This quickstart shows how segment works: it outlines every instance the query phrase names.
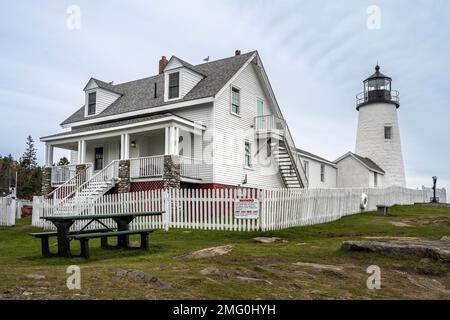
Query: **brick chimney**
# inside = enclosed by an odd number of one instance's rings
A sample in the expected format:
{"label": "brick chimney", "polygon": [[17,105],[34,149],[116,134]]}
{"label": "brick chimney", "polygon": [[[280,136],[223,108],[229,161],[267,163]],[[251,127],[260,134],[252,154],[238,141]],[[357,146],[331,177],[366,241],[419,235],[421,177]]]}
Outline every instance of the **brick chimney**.
{"label": "brick chimney", "polygon": [[235,56],[237,56],[241,55],[241,50],[235,50]]}
{"label": "brick chimney", "polygon": [[159,62],[159,74],[162,74],[165,68],[168,63],[168,61],[166,57],[167,56],[162,56]]}

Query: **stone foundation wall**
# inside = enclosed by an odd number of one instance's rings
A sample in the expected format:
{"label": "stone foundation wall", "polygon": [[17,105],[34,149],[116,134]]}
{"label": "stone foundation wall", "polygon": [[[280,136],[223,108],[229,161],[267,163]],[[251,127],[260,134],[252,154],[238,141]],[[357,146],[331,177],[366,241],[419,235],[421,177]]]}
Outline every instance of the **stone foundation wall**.
{"label": "stone foundation wall", "polygon": [[180,165],[179,156],[173,155],[165,155],[164,158],[163,180],[164,182],[164,189],[169,189],[174,188],[179,189],[180,187]]}
{"label": "stone foundation wall", "polygon": [[131,185],[130,176],[130,160],[120,160],[119,163],[119,174],[118,172],[119,178],[118,189],[118,193],[126,193],[130,192]]}
{"label": "stone foundation wall", "polygon": [[41,193],[44,198],[49,198],[48,196],[53,190],[53,188],[51,184],[51,168],[43,168],[42,173],[42,180]]}

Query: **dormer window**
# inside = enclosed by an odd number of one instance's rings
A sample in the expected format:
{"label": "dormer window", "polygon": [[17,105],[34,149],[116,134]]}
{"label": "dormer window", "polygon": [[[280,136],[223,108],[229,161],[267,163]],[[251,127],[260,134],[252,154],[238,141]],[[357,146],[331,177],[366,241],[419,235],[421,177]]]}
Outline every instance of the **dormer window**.
{"label": "dormer window", "polygon": [[180,74],[179,72],[175,72],[170,74],[169,75],[169,87],[168,98],[171,99],[179,98],[180,78]]}
{"label": "dormer window", "polygon": [[88,115],[95,115],[96,111],[96,92],[92,92],[88,94]]}

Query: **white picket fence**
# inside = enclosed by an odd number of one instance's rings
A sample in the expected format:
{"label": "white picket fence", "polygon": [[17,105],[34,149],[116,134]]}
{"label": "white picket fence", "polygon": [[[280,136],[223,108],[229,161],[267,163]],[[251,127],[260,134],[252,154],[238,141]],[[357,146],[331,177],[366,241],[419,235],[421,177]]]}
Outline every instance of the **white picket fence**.
{"label": "white picket fence", "polygon": [[[432,194],[430,190],[416,190],[397,187],[383,188],[320,189],[268,189],[264,190],[248,189],[190,189],[158,190],[108,195],[102,197],[95,203],[84,203],[76,198],[72,199],[72,214],[82,215],[135,212],[164,211],[164,215],[157,217],[137,217],[131,226],[132,229],[151,228],[161,229],[178,228],[185,228],[211,230],[233,230],[237,231],[276,230],[297,226],[317,224],[337,220],[344,216],[362,212],[375,210],[377,205],[412,204],[416,202],[428,202]],[[69,213],[57,213],[54,209],[53,200],[40,197],[34,197],[33,204],[33,225],[50,229],[54,227],[49,223],[45,222],[42,217]],[[256,199],[260,202],[259,217],[255,219],[235,217],[235,204],[240,198],[249,199]],[[361,194],[366,194],[368,198],[367,209],[361,210]],[[445,202],[445,189],[439,189],[438,194],[442,202]],[[74,230],[81,228],[87,222],[79,221],[72,226]],[[99,224],[93,223],[90,228],[100,228]],[[110,220],[109,225],[115,226]]]}
{"label": "white picket fence", "polygon": [[15,225],[16,213],[16,201],[13,199],[9,197],[0,197],[0,226],[10,226]]}

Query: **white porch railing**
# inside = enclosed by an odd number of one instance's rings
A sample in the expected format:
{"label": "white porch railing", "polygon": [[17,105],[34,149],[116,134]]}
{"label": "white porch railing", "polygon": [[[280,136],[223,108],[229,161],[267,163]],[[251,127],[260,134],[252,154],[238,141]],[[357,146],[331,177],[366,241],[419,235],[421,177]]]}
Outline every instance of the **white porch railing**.
{"label": "white porch railing", "polygon": [[[136,158],[130,159],[130,177],[135,179],[137,178],[141,178],[162,177],[164,170],[164,156],[160,155],[158,156],[153,156]],[[180,175],[187,178],[200,179],[200,171],[201,161],[189,157],[183,156],[179,156],[180,164]]]}
{"label": "white porch railing", "polygon": [[153,156],[136,158],[130,159],[130,178],[145,178],[162,176],[163,174],[164,156]]}
{"label": "white porch railing", "polygon": [[286,126],[286,124],[285,120],[273,115],[267,115],[265,116],[259,116],[255,117],[255,127],[257,131],[271,131],[284,130]]}
{"label": "white porch railing", "polygon": [[200,169],[201,161],[199,160],[184,156],[179,156],[180,162],[180,174],[182,177],[186,177],[196,179],[200,179]]}
{"label": "white porch railing", "polygon": [[63,184],[67,181],[73,178],[76,174],[76,165],[66,165],[62,166],[55,166],[51,167],[51,182],[52,186]]}

